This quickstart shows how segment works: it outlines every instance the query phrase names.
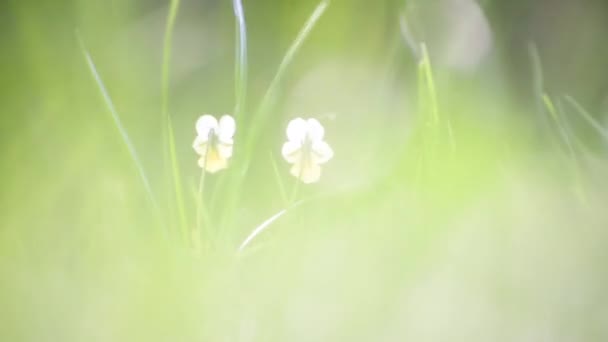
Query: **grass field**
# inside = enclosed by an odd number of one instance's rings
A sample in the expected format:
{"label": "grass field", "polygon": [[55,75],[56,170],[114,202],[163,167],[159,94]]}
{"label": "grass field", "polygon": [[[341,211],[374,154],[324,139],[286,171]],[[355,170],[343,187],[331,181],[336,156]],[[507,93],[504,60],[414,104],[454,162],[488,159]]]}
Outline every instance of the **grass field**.
{"label": "grass field", "polygon": [[[607,109],[589,100],[606,73],[604,46],[576,53],[594,58],[563,61],[547,52],[552,32],[523,44],[520,76],[514,75],[507,38],[495,29],[497,17],[509,22],[493,1],[438,1],[431,7],[420,1],[368,3],[356,0],[286,1],[74,1],[10,1],[0,6],[3,52],[0,56],[0,152],[0,341],[605,341],[608,337],[607,283],[608,231],[608,138]],[[284,158],[290,122],[297,117],[317,119],[325,132],[318,140],[309,132],[296,159]],[[204,114],[235,118],[235,136],[221,136],[222,123],[205,133],[196,152],[197,120]],[[587,82],[557,83],[578,65],[588,65]],[[579,20],[574,27],[593,27],[598,38],[608,31]],[[226,168],[209,171],[212,152]],[[325,142],[332,153],[323,159],[318,151]],[[320,179],[302,182],[319,166]]]}

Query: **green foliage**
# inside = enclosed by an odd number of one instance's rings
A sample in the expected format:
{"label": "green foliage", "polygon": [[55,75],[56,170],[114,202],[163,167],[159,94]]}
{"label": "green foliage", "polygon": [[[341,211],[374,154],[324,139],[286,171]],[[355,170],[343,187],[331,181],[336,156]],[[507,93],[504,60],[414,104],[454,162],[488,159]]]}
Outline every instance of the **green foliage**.
{"label": "green foliage", "polygon": [[[526,77],[528,102],[514,99],[498,55],[469,74],[446,66],[438,49],[414,35],[417,21],[398,17],[402,3],[313,0],[293,3],[273,1],[193,2],[168,1],[165,7],[134,1],[58,1],[54,6],[16,2],[5,5],[15,12],[2,36],[10,38],[0,62],[3,81],[0,191],[0,340],[13,341],[140,341],[192,340],[209,341],[396,341],[560,339],[603,342],[608,334],[603,321],[607,214],[606,143],[608,136],[601,110],[587,109],[575,99],[552,89],[551,76],[536,45],[530,45]],[[280,157],[287,122],[297,116],[318,118],[335,153],[316,184],[303,184],[289,173],[289,165]],[[233,156],[227,169],[211,174],[202,171],[192,148],[196,119],[202,114],[233,114],[237,122]],[[573,84],[575,94],[586,89]]]}

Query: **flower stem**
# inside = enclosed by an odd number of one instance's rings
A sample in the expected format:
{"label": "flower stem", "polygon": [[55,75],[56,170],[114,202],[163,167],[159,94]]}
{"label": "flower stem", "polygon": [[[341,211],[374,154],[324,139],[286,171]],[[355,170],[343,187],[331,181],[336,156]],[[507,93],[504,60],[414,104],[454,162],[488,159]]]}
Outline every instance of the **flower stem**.
{"label": "flower stem", "polygon": [[[202,220],[203,204],[203,198],[206,172],[203,167],[200,178],[198,189],[197,200],[196,221],[196,225],[192,232],[191,238],[192,246],[196,251],[200,251],[202,243],[201,229],[203,224]],[[206,156],[205,159],[206,162]]]}
{"label": "flower stem", "polygon": [[300,175],[299,176],[295,178],[293,187],[292,188],[292,192],[290,198],[288,207],[290,207],[294,205],[296,203],[299,191],[301,181],[300,183],[300,181],[302,172],[302,168],[300,171]]}

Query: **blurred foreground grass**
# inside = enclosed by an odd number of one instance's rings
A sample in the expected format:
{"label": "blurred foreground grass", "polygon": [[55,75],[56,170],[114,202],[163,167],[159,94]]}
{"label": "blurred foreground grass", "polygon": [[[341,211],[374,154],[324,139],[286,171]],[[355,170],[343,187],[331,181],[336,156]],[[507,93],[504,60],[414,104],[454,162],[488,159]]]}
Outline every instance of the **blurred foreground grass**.
{"label": "blurred foreground grass", "polygon": [[[157,341],[176,340],[221,341],[312,341],[495,340],[604,341],[608,336],[605,269],[608,216],[607,160],[600,113],[592,113],[599,127],[593,128],[575,105],[562,95],[547,95],[540,60],[529,79],[531,103],[511,98],[499,57],[493,54],[475,73],[463,73],[433,61],[440,60],[430,45],[429,56],[403,42],[392,1],[362,9],[345,1],[333,1],[297,52],[261,121],[255,112],[288,48],[317,3],[245,2],[250,66],[246,105],[238,123],[232,167],[215,175],[207,175],[203,200],[210,214],[203,227],[203,250],[197,252],[180,236],[179,215],[163,144],[162,85],[163,37],[168,4],[131,1],[8,2],[3,13],[5,52],[0,58],[2,77],[0,231],[0,339],[8,341]],[[235,105],[234,18],[230,2],[183,1],[176,21],[167,108],[172,120],[188,229],[196,222],[196,191],[200,173],[192,147],[196,117],[204,113],[232,113]],[[299,185],[301,204],[290,208],[240,254],[236,249],[254,228],[285,207],[280,186],[291,192],[295,183],[279,153],[288,120],[296,116],[317,117],[326,127],[326,138],[336,152],[317,185]],[[153,209],[78,46],[74,29],[78,28],[147,172],[159,209]],[[259,127],[260,138],[241,141],[255,128]]]}

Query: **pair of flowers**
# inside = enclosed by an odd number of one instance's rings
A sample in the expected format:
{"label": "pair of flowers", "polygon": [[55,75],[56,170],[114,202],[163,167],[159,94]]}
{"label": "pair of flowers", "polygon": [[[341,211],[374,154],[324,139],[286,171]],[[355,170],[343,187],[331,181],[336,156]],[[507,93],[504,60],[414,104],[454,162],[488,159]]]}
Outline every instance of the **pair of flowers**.
{"label": "pair of flowers", "polygon": [[[321,165],[333,158],[333,150],[324,140],[324,128],[317,119],[312,118],[305,120],[301,118],[296,118],[290,121],[286,129],[287,140],[282,146],[282,156],[288,163],[292,165],[290,173],[305,183],[314,183],[320,179],[321,171]],[[228,167],[228,160],[232,157],[234,141],[233,139],[236,129],[235,119],[229,115],[223,115],[219,121],[212,115],[203,115],[196,121],[196,128],[197,136],[194,141],[193,148],[200,157],[198,163],[201,168],[210,173],[214,173]]]}

